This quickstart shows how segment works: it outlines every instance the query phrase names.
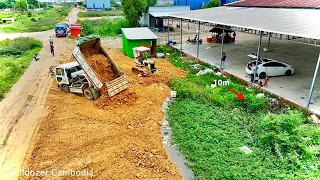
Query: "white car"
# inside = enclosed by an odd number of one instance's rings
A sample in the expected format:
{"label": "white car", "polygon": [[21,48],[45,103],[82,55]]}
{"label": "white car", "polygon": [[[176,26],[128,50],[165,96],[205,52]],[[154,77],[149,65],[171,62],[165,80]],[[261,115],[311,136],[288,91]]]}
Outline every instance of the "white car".
{"label": "white car", "polygon": [[[289,76],[293,74],[294,74],[294,67],[285,63],[276,61],[277,60],[269,59],[265,59],[259,58],[258,63],[258,69],[257,73],[259,78],[262,79],[263,79],[267,76],[280,76],[282,75]],[[254,73],[252,66],[254,67],[256,63],[256,60],[247,63],[246,68],[246,73],[250,74]]]}

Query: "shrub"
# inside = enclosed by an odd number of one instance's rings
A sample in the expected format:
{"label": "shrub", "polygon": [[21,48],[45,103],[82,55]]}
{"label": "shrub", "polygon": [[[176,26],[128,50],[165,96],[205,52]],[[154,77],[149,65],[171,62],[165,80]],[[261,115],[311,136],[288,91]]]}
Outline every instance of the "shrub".
{"label": "shrub", "polygon": [[32,17],[32,13],[29,11],[28,13],[28,17]]}
{"label": "shrub", "polygon": [[39,41],[29,37],[21,37],[11,40],[7,39],[7,40],[0,41],[0,55],[4,55],[8,56],[15,55],[23,55],[26,51],[34,49],[40,47],[42,47],[42,43]]}
{"label": "shrub", "polygon": [[126,19],[122,18],[117,18],[113,19],[109,18],[101,18],[103,19],[93,20],[89,20],[79,21],[83,28],[82,29],[81,35],[83,36],[87,36],[93,34],[97,34],[103,37],[104,36],[115,36],[121,33],[121,28],[131,27],[129,23]]}
{"label": "shrub", "polygon": [[258,127],[260,130],[259,142],[262,147],[270,149],[274,153],[281,157],[289,153],[301,155],[305,158],[309,158],[320,153],[320,131],[312,126],[303,124],[307,120],[305,116],[300,112],[296,111],[290,111],[290,112],[279,114],[269,114],[263,118]]}

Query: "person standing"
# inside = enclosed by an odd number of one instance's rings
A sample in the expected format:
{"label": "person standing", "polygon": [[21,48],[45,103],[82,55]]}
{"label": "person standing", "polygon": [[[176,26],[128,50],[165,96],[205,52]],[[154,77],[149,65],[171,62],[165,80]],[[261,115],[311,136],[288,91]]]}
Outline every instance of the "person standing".
{"label": "person standing", "polygon": [[54,48],[53,44],[50,44],[50,50],[52,55],[54,56]]}
{"label": "person standing", "polygon": [[225,67],[225,65],[226,55],[227,54],[223,53],[221,59],[221,63],[220,67],[223,71]]}
{"label": "person standing", "polygon": [[49,43],[53,45],[53,39],[50,35],[49,42]]}

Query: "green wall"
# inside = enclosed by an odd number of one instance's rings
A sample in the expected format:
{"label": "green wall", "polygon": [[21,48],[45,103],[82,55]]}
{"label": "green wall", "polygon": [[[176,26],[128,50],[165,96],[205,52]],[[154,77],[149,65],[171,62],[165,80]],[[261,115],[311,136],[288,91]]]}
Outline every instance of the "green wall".
{"label": "green wall", "polygon": [[[122,33],[122,40],[123,46],[123,50],[126,55],[131,58],[134,58],[133,49],[133,48],[138,47],[142,44],[147,44],[149,48],[151,48],[151,44],[152,40],[128,40],[124,35],[124,33]],[[154,41],[156,41],[155,39]]]}

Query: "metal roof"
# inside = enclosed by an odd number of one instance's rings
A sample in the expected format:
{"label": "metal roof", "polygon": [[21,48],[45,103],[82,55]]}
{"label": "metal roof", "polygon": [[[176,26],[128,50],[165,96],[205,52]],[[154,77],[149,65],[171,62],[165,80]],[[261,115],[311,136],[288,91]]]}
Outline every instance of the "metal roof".
{"label": "metal roof", "polygon": [[296,7],[311,8],[315,8],[320,7],[320,1],[318,0],[244,0],[242,1],[236,2],[229,4],[226,5],[231,6],[240,6],[262,7]]}
{"label": "metal roof", "polygon": [[126,38],[130,40],[134,40],[151,39],[158,39],[158,35],[157,37],[149,28],[145,27],[141,27],[139,28],[121,28]]}
{"label": "metal roof", "polygon": [[258,8],[236,7],[219,7],[215,8],[211,8],[180,13],[173,13],[167,16],[172,17],[186,19],[217,24],[237,27],[257,30],[260,31],[270,32],[307,38],[320,39],[320,10],[314,9],[300,9],[278,8]]}
{"label": "metal roof", "polygon": [[190,11],[190,6],[170,6],[168,7],[149,7],[148,13],[154,17],[164,17],[171,13],[185,12]]}

